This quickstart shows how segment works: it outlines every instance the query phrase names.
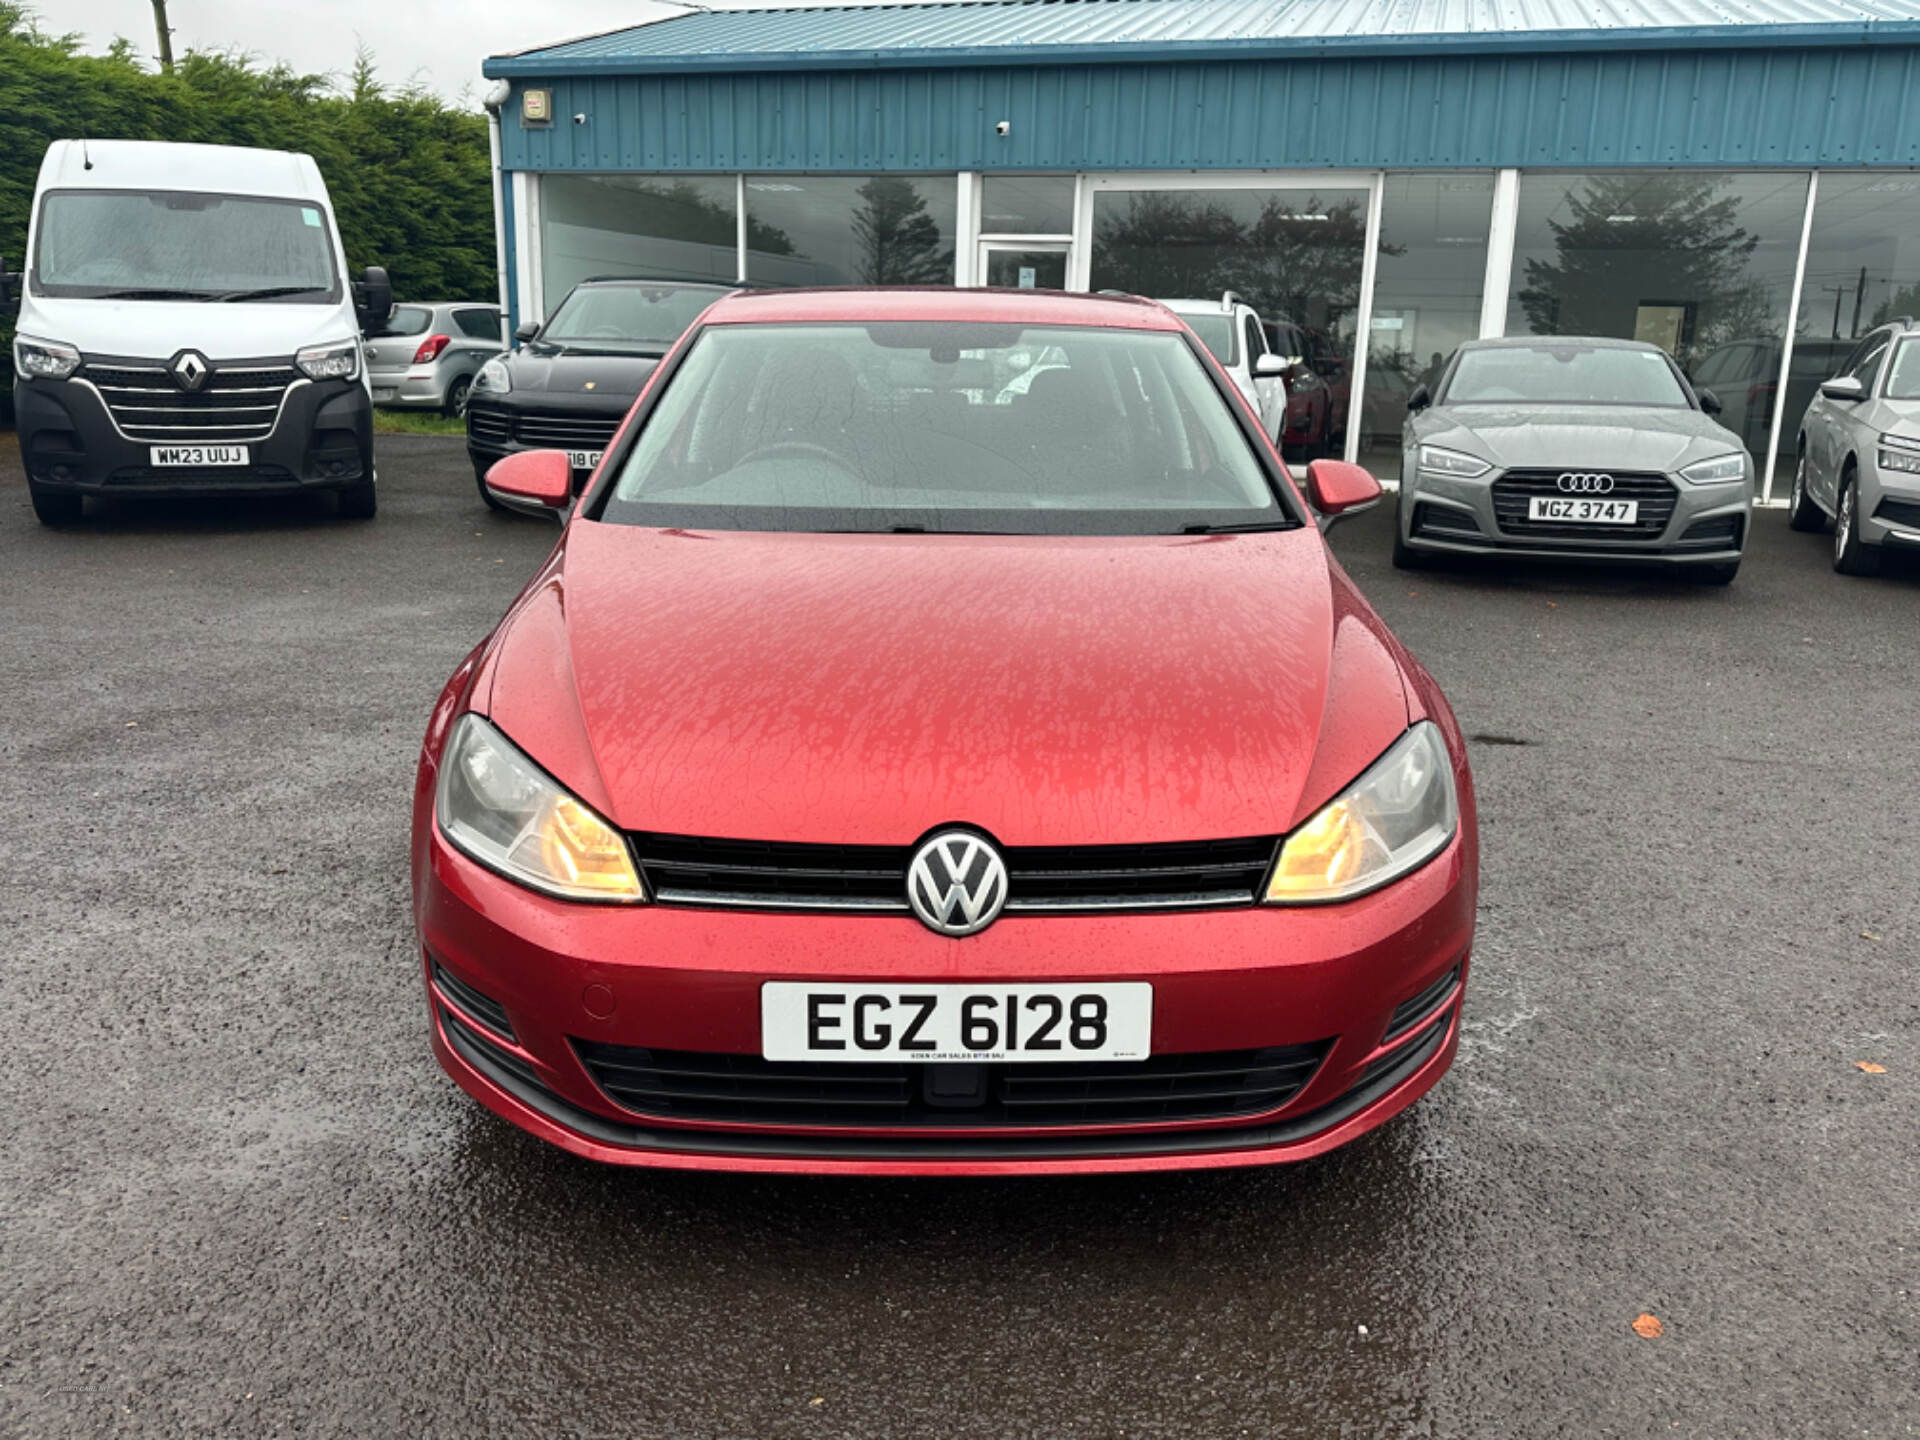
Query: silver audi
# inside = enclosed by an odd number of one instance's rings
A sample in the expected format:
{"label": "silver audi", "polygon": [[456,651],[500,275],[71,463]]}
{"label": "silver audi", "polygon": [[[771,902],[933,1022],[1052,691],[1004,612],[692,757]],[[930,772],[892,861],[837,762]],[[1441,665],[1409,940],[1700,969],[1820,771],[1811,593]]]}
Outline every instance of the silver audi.
{"label": "silver audi", "polygon": [[1728,584],[1739,568],[1754,490],[1754,464],[1738,438],[1714,419],[1721,405],[1710,390],[1694,390],[1670,356],[1651,344],[1602,338],[1532,337],[1469,342],[1457,350],[1431,387],[1423,384],[1409,393],[1394,564],[1413,569],[1442,554],[1515,556],[1552,560],[1635,562],[1677,567],[1705,583]]}

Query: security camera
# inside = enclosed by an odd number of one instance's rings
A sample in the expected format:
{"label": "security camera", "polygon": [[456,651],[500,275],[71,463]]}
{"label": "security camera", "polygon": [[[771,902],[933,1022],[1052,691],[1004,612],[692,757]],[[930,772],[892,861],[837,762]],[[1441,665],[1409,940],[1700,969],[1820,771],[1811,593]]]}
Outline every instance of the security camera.
{"label": "security camera", "polygon": [[573,122],[577,125],[583,125],[587,123],[588,117],[585,112],[576,112],[572,117]]}
{"label": "security camera", "polygon": [[1004,137],[1009,135],[1011,131],[1011,125],[1010,121],[1003,120],[996,123],[995,129],[997,135]]}

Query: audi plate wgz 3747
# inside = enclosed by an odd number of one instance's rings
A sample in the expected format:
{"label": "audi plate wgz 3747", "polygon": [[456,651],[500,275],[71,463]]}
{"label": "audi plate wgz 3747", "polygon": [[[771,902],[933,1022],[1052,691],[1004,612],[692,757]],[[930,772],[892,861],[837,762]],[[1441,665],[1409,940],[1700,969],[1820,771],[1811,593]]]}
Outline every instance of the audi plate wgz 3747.
{"label": "audi plate wgz 3747", "polygon": [[[470,1094],[513,1123],[580,1155],[631,1165],[896,1174],[1051,1172],[1247,1165],[1312,1157],[1379,1125],[1433,1086],[1454,1056],[1474,929],[1478,843],[1465,747],[1445,700],[1333,561],[1317,523],[1377,500],[1380,487],[1359,467],[1316,461],[1297,490],[1255,414],[1189,329],[1151,301],[945,289],[737,294],[709,308],[653,373],[543,567],[443,690],[418,763],[412,855],[419,956],[436,1056]],[[532,450],[500,461],[487,482],[518,507],[569,507],[569,457]]]}
{"label": "audi plate wgz 3747", "polygon": [[1562,337],[1476,341],[1460,347],[1431,387],[1421,385],[1411,392],[1393,562],[1412,569],[1441,554],[1492,555],[1566,561],[1632,563],[1678,567],[1695,580],[1723,584],[1735,578],[1741,559],[1753,490],[1753,463],[1738,437],[1715,421],[1721,405],[1710,390],[1696,391],[1664,351],[1640,342]]}

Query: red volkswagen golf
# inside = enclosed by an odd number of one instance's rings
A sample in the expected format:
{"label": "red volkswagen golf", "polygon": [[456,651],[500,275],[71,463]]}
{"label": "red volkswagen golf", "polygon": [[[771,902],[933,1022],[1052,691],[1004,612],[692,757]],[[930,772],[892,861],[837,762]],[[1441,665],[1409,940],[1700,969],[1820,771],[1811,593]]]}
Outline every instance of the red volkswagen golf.
{"label": "red volkswagen golf", "polygon": [[[575,1153],[615,1163],[720,1169],[913,1174],[1095,1171],[1259,1164],[1314,1156],[1381,1124],[1431,1087],[1453,1059],[1474,924],[1478,852],[1466,752],[1447,703],[1334,562],[1315,522],[1374,500],[1379,486],[1359,468],[1319,461],[1299,494],[1244,402],[1177,317],[1147,301],[1033,293],[933,290],[743,293],[711,308],[654,374],[540,572],[444,688],[420,754],[413,831],[415,909],[435,1054],[461,1086],[504,1118]],[[568,503],[567,456],[532,451],[495,466],[489,484],[519,507]]]}

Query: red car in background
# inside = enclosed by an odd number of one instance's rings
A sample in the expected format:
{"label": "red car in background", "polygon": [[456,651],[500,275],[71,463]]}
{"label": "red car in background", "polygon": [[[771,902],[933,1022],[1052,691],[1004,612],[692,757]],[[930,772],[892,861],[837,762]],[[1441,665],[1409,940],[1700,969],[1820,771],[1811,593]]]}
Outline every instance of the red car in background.
{"label": "red car in background", "polygon": [[[985,1174],[1234,1166],[1305,1158],[1344,1143],[1401,1111],[1435,1083],[1453,1059],[1474,928],[1478,845],[1465,746],[1444,699],[1335,563],[1316,524],[1375,500],[1379,487],[1358,467],[1316,461],[1301,494],[1225,376],[1173,314],[1136,299],[942,289],[739,294],[708,309],[652,377],[543,567],[443,690],[419,757],[412,849],[415,912],[434,1052],[455,1081],[507,1120],[579,1155],[625,1164],[743,1170]],[[519,507],[568,505],[566,455],[530,451],[496,465],[487,483]]]}

